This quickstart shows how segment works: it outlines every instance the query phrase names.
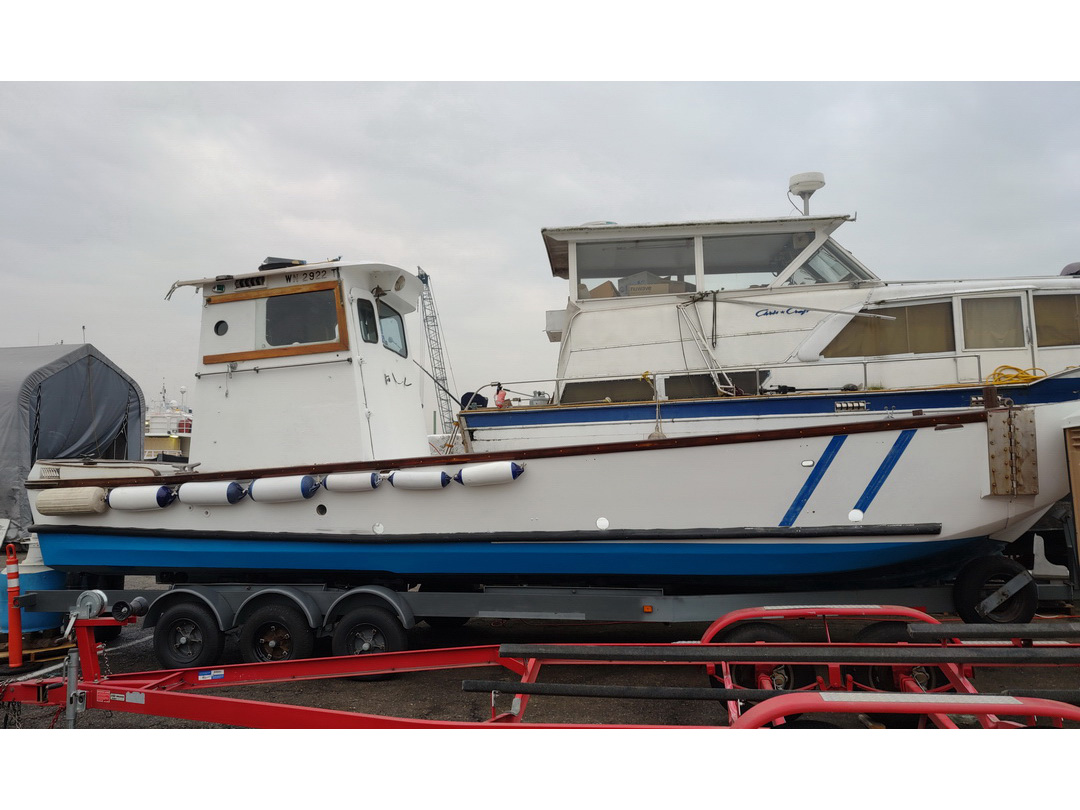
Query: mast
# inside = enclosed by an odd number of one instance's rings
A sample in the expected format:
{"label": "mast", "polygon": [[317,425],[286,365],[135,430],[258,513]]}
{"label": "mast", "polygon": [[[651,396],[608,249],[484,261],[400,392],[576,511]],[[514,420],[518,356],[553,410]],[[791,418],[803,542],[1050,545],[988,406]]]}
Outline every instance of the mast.
{"label": "mast", "polygon": [[422,284],[420,299],[432,376],[436,384],[436,393],[439,419],[443,433],[453,432],[455,405],[452,401],[448,388],[448,380],[446,366],[444,359],[440,325],[428,274],[418,266],[418,277]]}

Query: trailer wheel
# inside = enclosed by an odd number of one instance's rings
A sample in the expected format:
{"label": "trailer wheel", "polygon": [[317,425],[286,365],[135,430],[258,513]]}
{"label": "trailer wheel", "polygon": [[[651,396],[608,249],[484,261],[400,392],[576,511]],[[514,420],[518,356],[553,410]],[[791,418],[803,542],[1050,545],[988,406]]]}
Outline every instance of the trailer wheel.
{"label": "trailer wheel", "polygon": [[[777,689],[793,690],[808,686],[816,680],[814,668],[808,665],[803,666],[786,664],[773,665],[733,664],[730,668],[732,683],[737,688],[759,689],[759,678],[764,674]],[[713,643],[746,643],[755,642],[778,643],[790,643],[798,641],[795,636],[769,622],[747,622],[736,626],[718,638],[713,638]],[[710,679],[711,686],[723,686],[723,680]],[[761,701],[744,701],[746,708],[755,705]],[[785,718],[788,723],[802,715],[795,714]],[[716,674],[719,679],[719,667]]]}
{"label": "trailer wheel", "polygon": [[303,659],[312,656],[315,643],[314,634],[303,613],[291,603],[274,601],[257,608],[243,623],[239,638],[240,653],[243,662],[250,663]]}
{"label": "trailer wheel", "polygon": [[[920,666],[879,666],[852,667],[850,673],[857,684],[882,692],[900,692],[900,674],[910,674],[926,692],[940,692],[955,691],[949,685],[948,679],[939,667]],[[852,640],[856,643],[890,643],[909,642],[905,622],[893,621],[884,621],[871,624],[861,629]],[[895,713],[867,713],[870,719],[888,728],[919,728],[923,715]]]}
{"label": "trailer wheel", "polygon": [[182,602],[167,608],[156,623],[153,640],[156,657],[163,668],[169,669],[210,666],[219,660],[224,649],[225,637],[209,609],[197,602]]}
{"label": "trailer wheel", "polygon": [[953,595],[957,613],[967,623],[1026,623],[1032,620],[1038,607],[1038,590],[1035,581],[1030,581],[998,607],[984,616],[975,609],[981,602],[1018,574],[1026,573],[1027,569],[1019,563],[1006,557],[994,555],[977,559],[967,564],[960,572],[954,584]]}
{"label": "trailer wheel", "polygon": [[[334,656],[357,655],[397,651],[406,649],[408,645],[408,638],[405,630],[397,618],[390,611],[377,607],[366,606],[354,609],[348,613],[338,622],[332,637],[332,651]],[[378,674],[357,677],[353,680],[366,681],[375,681],[388,679],[390,674]]]}

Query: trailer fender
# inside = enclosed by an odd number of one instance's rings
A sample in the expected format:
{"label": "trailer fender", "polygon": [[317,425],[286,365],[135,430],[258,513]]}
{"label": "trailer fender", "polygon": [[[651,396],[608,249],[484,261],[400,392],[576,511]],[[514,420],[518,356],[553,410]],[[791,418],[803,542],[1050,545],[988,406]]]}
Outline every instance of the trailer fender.
{"label": "trailer fender", "polygon": [[276,597],[283,597],[296,605],[303,613],[307,622],[312,629],[317,630],[322,626],[322,611],[317,603],[310,594],[301,589],[288,586],[268,586],[260,588],[245,599],[236,612],[238,625],[243,623],[247,616],[264,602],[272,600]]}
{"label": "trailer fender", "polygon": [[401,594],[386,587],[373,585],[356,587],[351,589],[336,599],[326,613],[326,625],[330,626],[350,610],[363,605],[369,605],[390,609],[397,617],[406,631],[415,626],[417,621],[411,608]]}
{"label": "trailer fender", "polygon": [[144,621],[144,627],[155,627],[160,617],[166,609],[179,602],[192,601],[204,604],[211,612],[223,632],[233,627],[236,613],[232,607],[219,592],[213,589],[194,585],[173,588],[159,597],[151,604]]}

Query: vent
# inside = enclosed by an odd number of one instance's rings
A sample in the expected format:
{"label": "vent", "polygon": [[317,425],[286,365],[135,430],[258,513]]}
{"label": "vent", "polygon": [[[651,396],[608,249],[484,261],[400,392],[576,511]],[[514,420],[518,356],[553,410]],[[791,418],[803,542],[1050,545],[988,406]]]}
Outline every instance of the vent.
{"label": "vent", "polygon": [[865,411],[869,411],[868,403],[865,401],[836,401],[834,404],[834,412],[842,412]]}

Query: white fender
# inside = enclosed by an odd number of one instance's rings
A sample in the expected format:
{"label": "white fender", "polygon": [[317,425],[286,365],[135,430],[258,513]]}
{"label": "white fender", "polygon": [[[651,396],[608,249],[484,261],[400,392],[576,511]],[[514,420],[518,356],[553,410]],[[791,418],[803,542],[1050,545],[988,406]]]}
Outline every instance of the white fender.
{"label": "white fender", "polygon": [[191,482],[182,484],[178,490],[178,497],[181,503],[192,505],[225,505],[234,504],[242,500],[246,492],[240,483],[233,481],[207,481],[205,482]]}
{"label": "white fender", "polygon": [[296,501],[309,499],[314,495],[319,486],[318,480],[309,475],[258,479],[252,482],[249,488],[249,496],[253,501],[265,503],[275,503]]}
{"label": "white fender", "polygon": [[434,490],[446,487],[452,479],[447,473],[436,470],[399,470],[390,474],[388,480],[395,489],[415,490]]}
{"label": "white fender", "polygon": [[149,485],[145,486],[124,487],[111,490],[108,495],[107,500],[109,506],[114,509],[136,511],[163,508],[171,504],[175,499],[175,493],[169,487],[157,485]]}
{"label": "white fender", "polygon": [[365,473],[336,473],[328,475],[323,479],[323,486],[328,490],[334,492],[359,492],[375,490],[381,482],[380,474],[373,472]]}
{"label": "white fender", "polygon": [[491,462],[464,467],[454,476],[454,480],[466,486],[483,486],[507,483],[516,480],[524,471],[524,464],[508,462]]}

